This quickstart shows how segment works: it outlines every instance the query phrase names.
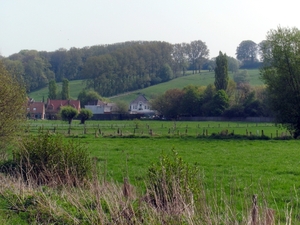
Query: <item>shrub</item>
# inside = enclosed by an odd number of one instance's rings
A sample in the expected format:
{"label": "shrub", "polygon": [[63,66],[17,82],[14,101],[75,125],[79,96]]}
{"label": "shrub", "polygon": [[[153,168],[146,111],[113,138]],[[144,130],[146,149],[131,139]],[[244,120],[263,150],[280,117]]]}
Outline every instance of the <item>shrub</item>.
{"label": "shrub", "polygon": [[[163,211],[169,214],[175,215],[179,215],[183,213],[191,213],[187,211],[193,211],[194,201],[198,199],[199,193],[199,181],[198,177],[199,173],[197,167],[191,167],[187,164],[183,162],[182,158],[174,151],[172,157],[162,154],[160,160],[157,164],[154,164],[149,168],[146,181],[147,189],[147,195],[146,200],[151,204],[158,209]],[[188,205],[191,207],[186,207]]]}
{"label": "shrub", "polygon": [[22,175],[27,180],[32,179],[39,184],[68,184],[75,185],[79,184],[90,177],[92,168],[91,162],[88,154],[85,148],[77,142],[73,141],[63,141],[62,136],[50,134],[48,131],[44,133],[40,133],[36,136],[30,136],[22,141],[22,145],[18,150],[14,152],[14,157],[13,161],[19,165],[23,172]]}

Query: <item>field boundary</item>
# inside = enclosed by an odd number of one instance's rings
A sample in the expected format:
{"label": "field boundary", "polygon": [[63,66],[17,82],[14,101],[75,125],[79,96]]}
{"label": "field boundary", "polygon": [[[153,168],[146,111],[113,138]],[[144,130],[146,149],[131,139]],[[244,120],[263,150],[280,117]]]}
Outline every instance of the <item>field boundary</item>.
{"label": "field boundary", "polygon": [[182,121],[226,121],[233,121],[250,122],[271,122],[271,123],[275,121],[275,119],[271,117],[234,117],[230,118],[226,117],[181,117],[177,120]]}

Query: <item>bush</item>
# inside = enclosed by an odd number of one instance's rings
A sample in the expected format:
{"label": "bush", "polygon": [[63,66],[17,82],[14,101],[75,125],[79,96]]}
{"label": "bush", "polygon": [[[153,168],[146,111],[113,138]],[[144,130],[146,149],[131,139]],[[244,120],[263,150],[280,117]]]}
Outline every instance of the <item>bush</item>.
{"label": "bush", "polygon": [[[178,215],[184,213],[188,210],[193,210],[194,204],[193,206],[194,201],[198,199],[199,195],[199,181],[198,177],[199,173],[198,169],[195,167],[191,167],[187,164],[183,162],[182,158],[174,151],[172,157],[162,154],[160,161],[156,164],[154,164],[149,168],[146,181],[147,189],[147,193],[148,193],[146,198],[148,202],[158,209],[173,215]],[[188,204],[191,208],[185,208]]]}
{"label": "bush", "polygon": [[13,161],[19,165],[23,172],[22,175],[25,180],[32,179],[39,184],[49,184],[53,185],[58,184],[64,184],[77,185],[90,177],[91,173],[92,167],[89,155],[82,145],[74,141],[63,141],[62,136],[50,134],[48,131],[44,133],[40,133],[36,136],[30,136],[23,140],[22,146],[18,150],[14,152],[14,157]]}

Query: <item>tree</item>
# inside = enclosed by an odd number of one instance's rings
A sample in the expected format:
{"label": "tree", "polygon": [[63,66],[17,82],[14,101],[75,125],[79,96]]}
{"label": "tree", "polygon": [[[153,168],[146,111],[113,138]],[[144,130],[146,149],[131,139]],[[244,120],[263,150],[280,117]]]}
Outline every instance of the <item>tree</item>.
{"label": "tree", "polygon": [[186,43],[182,43],[180,44],[174,44],[173,47],[172,57],[175,63],[175,73],[176,73],[182,70],[182,76],[186,75],[185,74],[185,72],[188,66],[186,51],[186,47],[187,45]]}
{"label": "tree", "polygon": [[189,85],[183,88],[184,94],[181,105],[181,113],[182,115],[191,116],[197,116],[201,115],[200,108],[201,110],[201,98],[200,93],[197,87],[193,85]]}
{"label": "tree", "polygon": [[51,80],[49,83],[49,89],[48,98],[54,100],[57,98],[57,86],[55,80]]}
{"label": "tree", "polygon": [[164,94],[158,96],[154,99],[151,102],[151,107],[156,110],[162,115],[169,118],[176,118],[180,115],[181,107],[182,100],[184,95],[184,91],[179,89],[169,89],[171,90],[167,90]]}
{"label": "tree", "polygon": [[227,56],[228,66],[228,70],[232,72],[233,73],[237,72],[238,71],[240,66],[240,62],[234,58],[232,57]]}
{"label": "tree", "polygon": [[78,115],[78,111],[74,108],[70,106],[64,106],[66,107],[62,107],[60,113],[62,120],[67,121],[68,121],[69,124],[71,124],[73,119]]}
{"label": "tree", "polygon": [[117,113],[122,114],[128,114],[128,104],[126,102],[122,101],[118,101],[115,103],[117,108]]}
{"label": "tree", "polygon": [[164,64],[161,69],[160,72],[160,77],[163,82],[170,80],[173,78],[173,72],[171,68],[168,64]]}
{"label": "tree", "polygon": [[81,124],[84,124],[86,120],[90,119],[91,117],[92,119],[93,114],[91,110],[87,109],[81,109],[79,115],[78,113],[78,117],[81,121]]}
{"label": "tree", "polygon": [[266,41],[262,50],[263,67],[261,70],[262,78],[266,85],[270,105],[276,117],[277,122],[281,123],[288,128],[295,138],[300,136],[300,57],[300,30],[296,28],[285,28],[279,27],[275,30],[270,30],[267,35]]}
{"label": "tree", "polygon": [[88,91],[86,90],[82,90],[79,94],[77,99],[79,100],[82,108],[90,102],[98,100],[104,100],[104,98],[100,96],[97,92],[92,90]]}
{"label": "tree", "polygon": [[254,42],[250,40],[245,40],[240,43],[236,50],[236,55],[237,59],[243,62],[244,62],[248,61],[253,62],[257,61],[257,44]]}
{"label": "tree", "polygon": [[68,100],[70,98],[69,95],[69,81],[67,79],[63,79],[62,83],[62,87],[61,98],[63,100]]}
{"label": "tree", "polygon": [[209,51],[205,43],[200,40],[192,41],[192,42],[186,46],[186,51],[189,58],[190,64],[192,65],[193,73],[199,69],[200,72],[200,70],[204,62],[205,62],[209,55]]}
{"label": "tree", "polygon": [[26,102],[26,97],[25,88],[15,79],[11,76],[0,61],[0,81],[1,79],[0,86],[0,150],[6,146],[16,135],[15,135],[19,130],[21,126],[25,120],[26,116],[25,106]]}
{"label": "tree", "polygon": [[226,93],[222,88],[220,91],[219,89],[215,95],[214,95],[212,104],[213,106],[212,110],[211,112],[212,116],[221,116],[225,110],[229,105],[229,99]]}
{"label": "tree", "polygon": [[219,54],[219,55],[216,59],[215,76],[215,80],[214,85],[215,83],[216,90],[226,90],[228,83],[229,78],[228,75],[228,71],[227,56],[220,51]]}

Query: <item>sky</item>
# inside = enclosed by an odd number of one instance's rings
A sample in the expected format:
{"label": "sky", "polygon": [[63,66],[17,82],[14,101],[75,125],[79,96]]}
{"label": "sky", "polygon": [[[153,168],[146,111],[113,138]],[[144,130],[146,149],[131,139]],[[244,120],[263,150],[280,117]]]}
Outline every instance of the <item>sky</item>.
{"label": "sky", "polygon": [[7,57],[22,50],[54,51],[60,48],[70,49],[72,47],[80,48],[88,46],[117,43],[128,41],[165,41],[173,44],[200,40],[206,44],[210,52],[209,58],[218,56],[220,50],[230,56],[235,57],[237,47],[243,40],[251,40],[258,43],[265,39],[269,30],[279,27],[296,27],[300,29],[300,23],[297,0],[274,1],[268,0],[162,0],[27,0],[0,0],[0,55]]}

